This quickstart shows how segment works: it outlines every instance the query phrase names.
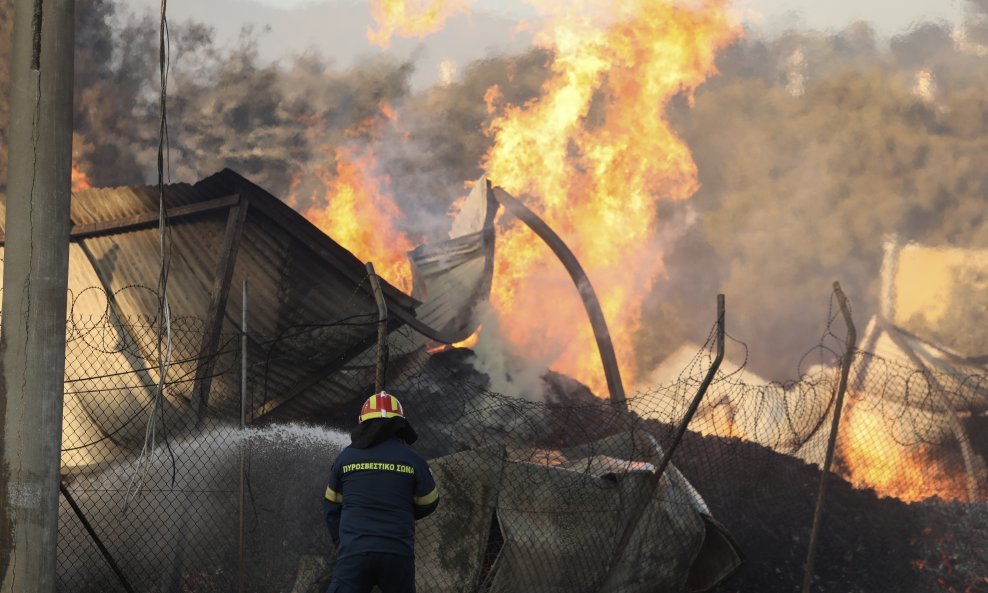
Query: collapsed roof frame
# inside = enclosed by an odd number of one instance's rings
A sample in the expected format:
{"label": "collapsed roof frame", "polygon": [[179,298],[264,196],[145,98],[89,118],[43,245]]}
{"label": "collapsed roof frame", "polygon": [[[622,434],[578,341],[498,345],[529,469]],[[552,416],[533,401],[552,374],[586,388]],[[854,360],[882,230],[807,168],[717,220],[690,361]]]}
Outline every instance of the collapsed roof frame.
{"label": "collapsed roof frame", "polygon": [[[222,336],[239,330],[238,299],[228,299],[236,279],[252,277],[251,287],[258,300],[250,324],[259,335],[274,336],[293,324],[316,322],[374,306],[373,292],[366,279],[366,265],[279,199],[227,168],[193,185],[180,183],[166,186],[164,212],[172,238],[175,295],[170,292],[173,315],[199,320],[201,335],[178,356],[188,379],[176,387],[186,401],[172,398],[191,422],[209,412],[220,377],[214,376],[215,352]],[[147,186],[89,189],[73,195],[70,238],[70,288],[74,294],[69,327],[75,327],[81,319],[105,318],[113,326],[122,349],[118,353],[67,368],[66,380],[80,386],[105,368],[135,373],[136,384],[118,393],[120,407],[149,398],[140,385],[157,384],[156,370],[145,361],[154,359],[155,337],[129,325],[130,320],[157,318],[156,291],[158,244],[147,239],[159,226],[157,193]],[[314,409],[340,400],[342,386],[329,378],[374,346],[377,332],[350,326],[333,347],[303,367],[279,370],[277,379],[265,400],[252,413],[253,420],[310,413]],[[424,304],[386,282],[382,285],[390,314],[389,333],[405,327],[416,343],[432,341],[451,343],[462,339],[416,309]],[[121,417],[100,420],[104,436],[128,420]],[[480,256],[493,252],[493,229],[488,240],[480,243]],[[0,227],[0,254],[5,239]]]}

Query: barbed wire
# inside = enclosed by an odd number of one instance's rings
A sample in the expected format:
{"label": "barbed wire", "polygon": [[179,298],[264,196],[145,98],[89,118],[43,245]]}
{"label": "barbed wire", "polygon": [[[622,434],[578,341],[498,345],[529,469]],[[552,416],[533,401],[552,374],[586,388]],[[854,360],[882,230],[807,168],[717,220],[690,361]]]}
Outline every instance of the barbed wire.
{"label": "barbed wire", "polygon": [[[542,591],[565,582],[574,592],[600,586],[607,549],[629,513],[639,513],[652,553],[674,567],[680,544],[696,541],[702,514],[716,516],[752,558],[726,591],[790,591],[809,526],[819,464],[822,460],[841,357],[833,302],[818,345],[797,363],[798,379],[786,382],[752,382],[745,342],[729,336],[737,360],[724,362],[673,459],[673,471],[651,502],[639,500],[637,481],[650,472],[714,358],[714,331],[676,372],[629,398],[629,412],[599,398],[575,380],[550,372],[541,380],[539,397],[494,392],[490,376],[475,369],[476,352],[454,348],[426,352],[427,341],[405,327],[390,332],[389,388],[400,397],[421,438],[415,447],[431,459],[458,525],[455,530],[425,522],[416,538],[426,551],[438,539],[454,543],[471,537],[470,552],[457,570],[429,560],[419,563],[422,592],[474,581],[476,591]],[[188,315],[172,329],[177,356],[162,382],[161,420],[167,424],[174,457],[145,464],[145,486],[122,515],[154,384],[153,353],[136,344],[151,323],[114,314],[88,316],[94,293],[80,291],[68,321],[63,475],[82,508],[111,544],[107,547],[141,590],[155,591],[164,573],[176,565],[184,592],[229,591],[235,581],[236,451],[247,442],[251,453],[246,476],[252,587],[257,591],[303,590],[301,560],[314,564],[312,591],[331,570],[331,549],[319,522],[317,501],[333,454],[349,441],[345,433],[374,380],[373,350],[358,352],[291,402],[286,402],[245,432],[239,429],[239,397],[248,397],[248,418],[341,351],[353,350],[355,326],[376,333],[377,318],[356,291],[325,323],[283,326],[271,335],[224,332],[214,353],[199,355],[206,324]],[[847,418],[838,447],[838,473],[846,485],[831,492],[838,508],[867,508],[869,513],[830,518],[823,540],[860,550],[888,547],[926,557],[942,546],[918,527],[894,543],[870,541],[888,531],[866,526],[905,510],[874,492],[904,500],[967,499],[948,468],[964,473],[952,432],[939,422],[945,399],[974,417],[984,413],[988,375],[961,369],[914,369],[907,361],[854,350]],[[64,590],[114,590],[101,560],[75,522],[62,521],[59,546],[60,578]],[[867,580],[880,571],[923,583],[940,578],[962,590],[987,563],[974,562],[947,575],[937,569],[883,564],[873,556],[849,562],[840,552],[846,574],[820,572],[832,590],[855,590],[848,579]],[[212,364],[210,404],[202,424],[195,421],[188,402],[197,367]],[[859,457],[873,454],[905,477],[902,484],[883,483]],[[249,340],[248,392],[240,394],[241,340]],[[955,516],[960,539],[978,523]],[[922,521],[894,515],[901,530]],[[933,513],[930,503],[909,512]],[[470,507],[457,506],[457,497],[474,501]]]}

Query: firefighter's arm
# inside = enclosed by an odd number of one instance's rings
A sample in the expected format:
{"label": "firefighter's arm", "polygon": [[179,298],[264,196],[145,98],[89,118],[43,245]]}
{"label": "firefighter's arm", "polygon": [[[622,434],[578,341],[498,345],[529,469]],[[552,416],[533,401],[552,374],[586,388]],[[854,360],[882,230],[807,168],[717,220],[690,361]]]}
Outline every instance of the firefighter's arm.
{"label": "firefighter's arm", "polygon": [[339,462],[334,464],[322,503],[325,520],[331,537],[335,545],[339,546],[339,530],[342,507],[343,496],[340,491],[339,478]]}
{"label": "firefighter's arm", "polygon": [[323,502],[323,508],[326,525],[328,529],[334,545],[339,545],[339,533],[342,505],[337,503],[332,503],[324,499]]}
{"label": "firefighter's arm", "polygon": [[414,502],[414,515],[416,520],[423,518],[431,514],[436,510],[439,501],[438,492],[432,473],[427,464],[423,463],[424,469],[416,472],[416,484]]}

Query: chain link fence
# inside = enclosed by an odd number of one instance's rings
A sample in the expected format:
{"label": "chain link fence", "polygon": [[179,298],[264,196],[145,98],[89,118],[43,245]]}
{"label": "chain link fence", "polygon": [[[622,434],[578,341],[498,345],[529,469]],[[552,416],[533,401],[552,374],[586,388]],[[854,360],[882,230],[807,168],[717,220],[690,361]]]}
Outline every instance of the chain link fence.
{"label": "chain link fence", "polygon": [[[435,345],[404,326],[389,333],[388,389],[400,398],[420,438],[414,447],[430,460],[441,492],[439,512],[417,524],[417,590],[429,592],[795,591],[803,581],[809,536],[844,351],[841,325],[832,315],[823,337],[800,366],[800,380],[785,384],[750,382],[742,343],[730,339],[727,354],[665,473],[654,473],[714,359],[714,335],[666,379],[618,404],[600,399],[574,380],[549,371],[539,393],[494,393],[489,376],[475,369],[471,350]],[[172,318],[164,338],[157,319],[123,319],[110,308],[93,317],[73,309],[67,335],[58,586],[59,592],[323,592],[332,572],[334,552],[319,507],[331,462],[347,443],[361,403],[374,388],[375,352],[353,329],[377,327],[377,311],[343,310],[268,337],[226,330],[215,352],[201,356],[205,325],[196,318]],[[831,488],[825,502],[813,591],[988,591],[988,558],[980,542],[988,525],[981,426],[988,383],[961,365],[918,368],[907,359],[855,350]]]}

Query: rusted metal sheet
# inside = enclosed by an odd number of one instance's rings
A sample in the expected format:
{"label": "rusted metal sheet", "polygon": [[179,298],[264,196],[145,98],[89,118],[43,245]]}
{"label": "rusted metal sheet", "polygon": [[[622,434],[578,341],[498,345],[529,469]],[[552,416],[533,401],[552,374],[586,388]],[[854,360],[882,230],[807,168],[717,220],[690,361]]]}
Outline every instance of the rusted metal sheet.
{"label": "rusted metal sheet", "polygon": [[[157,227],[160,220],[160,215],[157,211],[89,224],[77,224],[72,227],[70,235],[71,239],[84,238],[90,236],[119,233],[146,227]],[[214,210],[226,210],[239,204],[240,196],[234,195],[197,203],[169,208],[165,212],[165,218],[169,223],[173,223],[181,219]]]}
{"label": "rusted metal sheet", "polygon": [[[226,213],[217,211],[170,225],[168,229],[168,245],[165,256],[169,259],[167,292],[170,308],[171,327],[184,337],[171,342],[170,377],[190,378],[173,384],[170,389],[171,394],[187,399],[191,397],[192,381],[199,363],[199,340],[193,339],[192,335],[202,332],[208,312],[210,288],[215,274],[226,221]],[[135,325],[132,336],[145,360],[156,361],[164,344],[159,344],[158,332],[153,330],[159,319],[158,279],[161,262],[158,230],[154,228],[83,239],[79,243],[91,252],[93,266],[114,298],[122,322]],[[153,380],[158,381],[157,373],[152,371]]]}
{"label": "rusted metal sheet", "polygon": [[493,223],[498,206],[486,177],[482,177],[468,196],[454,222],[449,240],[421,246],[409,253],[413,274],[413,296],[424,302],[415,309],[418,319],[444,336],[444,341],[455,342],[464,340],[477,330],[474,312],[477,305],[488,298],[492,282],[495,235]]}
{"label": "rusted metal sheet", "polygon": [[[168,295],[173,317],[193,316],[204,320],[208,310],[210,288],[212,285],[226,221],[226,212],[210,212],[194,219],[189,219],[169,226],[165,257],[168,261]],[[146,229],[107,236],[94,237],[80,241],[93,253],[98,271],[114,292],[123,291],[118,298],[123,314],[129,316],[144,316],[153,320],[158,314],[157,294],[162,255],[160,251],[158,229]],[[133,286],[147,287],[147,291],[123,290]]]}
{"label": "rusted metal sheet", "polygon": [[[245,277],[249,279],[250,318],[248,322],[251,334],[259,337],[249,343],[249,358],[263,366],[256,371],[254,394],[259,406],[254,412],[255,417],[268,414],[290,400],[293,406],[328,408],[359,396],[356,384],[344,395],[319,385],[319,369],[340,368],[376,342],[376,306],[371,298],[339,270],[328,266],[322,258],[308,250],[287,231],[266,217],[249,215],[235,269],[232,284],[237,287]],[[228,302],[224,327],[224,332],[239,331],[240,301],[233,299]]]}
{"label": "rusted metal sheet", "polygon": [[[359,289],[360,280],[356,281],[299,238],[310,224],[289,209],[273,219],[255,204],[266,201],[255,186],[244,193],[251,205],[244,225],[230,285],[239,285],[245,277],[250,279],[251,331],[260,339],[250,346],[249,359],[265,362],[262,387],[268,393],[283,393],[300,382],[310,367],[304,359],[317,349],[320,360],[310,363],[315,367],[343,355],[366,334],[374,333],[374,326],[339,325],[340,320],[374,310],[372,298]],[[223,324],[210,323],[210,295],[225,248],[223,242],[228,213],[221,210],[188,215],[169,224],[169,237],[171,262],[168,293],[173,319],[200,319],[226,336],[239,331],[241,299],[229,299],[223,310]],[[82,239],[113,292],[136,283],[154,288],[160,263],[157,228]],[[124,316],[154,320],[158,305],[156,295],[150,290],[126,289],[117,298]],[[192,342],[173,343],[173,363],[176,376],[193,377],[207,359]],[[240,395],[236,377],[215,377],[215,404],[221,408]],[[169,205],[188,208],[189,196],[196,192],[201,200],[213,195],[197,186],[179,186],[179,198]],[[125,212],[149,205],[147,192],[124,191]],[[153,358],[158,344],[152,332],[138,337],[144,355]],[[334,257],[352,259],[350,268],[362,269],[361,262],[337,246]],[[310,336],[298,336],[301,326],[334,326],[331,330],[310,330]],[[190,397],[193,381],[174,386],[174,391]],[[327,393],[313,395],[328,405],[340,402],[325,401]],[[235,180],[227,179],[231,188],[245,187]],[[231,179],[232,173],[221,173],[220,177]],[[229,190],[217,189],[218,193],[230,195]],[[171,197],[171,185],[165,195]]]}
{"label": "rusted metal sheet", "polygon": [[[365,264],[321,231],[284,203],[228,168],[197,183],[193,188],[207,195],[218,196],[238,193],[248,198],[254,213],[260,213],[279,226],[290,231],[294,239],[307,250],[324,261],[321,267],[332,268],[342,273],[369,298],[373,299],[369,285],[364,282],[366,275]],[[402,315],[411,316],[411,309],[418,303],[408,295],[385,282],[382,286],[390,307]]]}

